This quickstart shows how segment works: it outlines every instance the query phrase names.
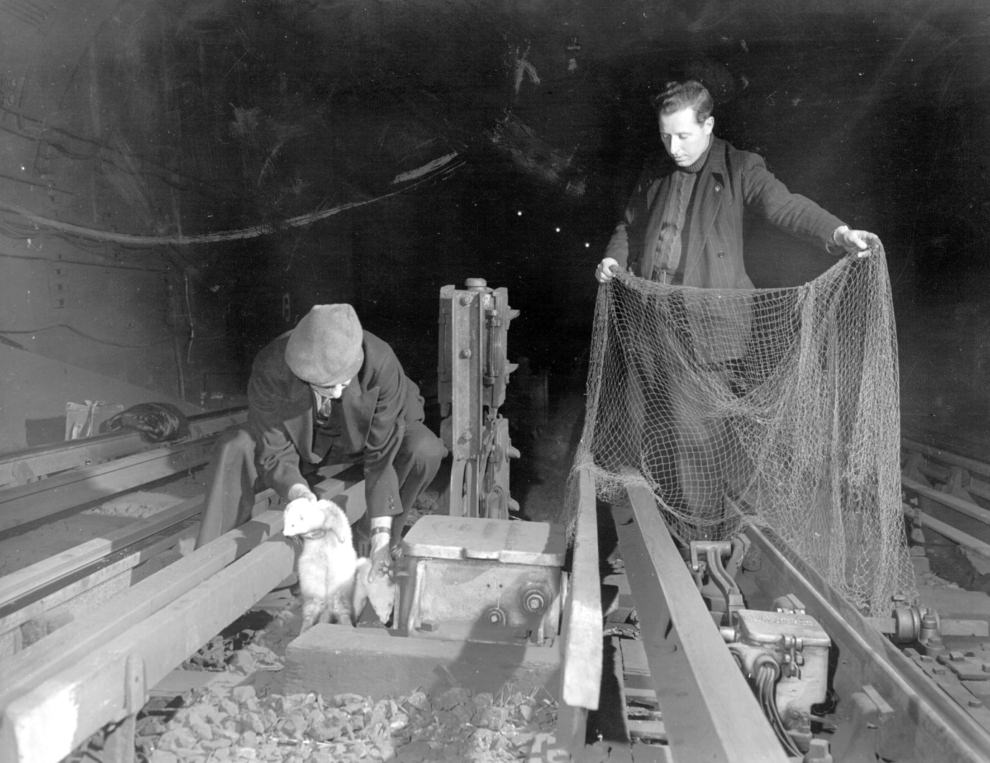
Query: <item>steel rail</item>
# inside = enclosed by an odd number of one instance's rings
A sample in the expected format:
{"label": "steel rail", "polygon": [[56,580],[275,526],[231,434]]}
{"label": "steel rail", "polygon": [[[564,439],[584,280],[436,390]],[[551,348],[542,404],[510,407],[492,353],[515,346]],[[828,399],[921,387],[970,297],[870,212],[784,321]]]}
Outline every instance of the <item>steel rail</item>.
{"label": "steel rail", "polygon": [[99,562],[115,552],[122,550],[197,515],[202,509],[203,500],[201,496],[183,501],[160,512],[149,518],[138,520],[124,527],[77,545],[65,551],[39,561],[0,578],[0,618],[19,607],[31,602],[31,596],[46,590],[79,571]]}
{"label": "steel rail", "polygon": [[0,532],[32,524],[51,516],[97,503],[151,482],[204,466],[212,455],[217,435],[142,452],[97,465],[71,469],[40,481],[0,491]]}
{"label": "steel rail", "polygon": [[[203,510],[204,496],[197,496],[170,507],[146,519],[139,520],[125,527],[79,545],[0,578],[0,637],[28,621],[43,618],[48,611],[66,604],[81,595],[121,575],[127,575],[131,586],[137,582],[134,568],[177,544],[182,538],[195,542],[199,513]],[[279,498],[272,490],[264,490],[256,495],[253,513],[257,515],[275,506]]]}
{"label": "steel rail", "polygon": [[[281,538],[282,511],[269,511],[198,549],[0,663],[0,760],[30,763],[61,760],[87,738],[106,724],[134,717],[148,699],[147,690],[292,573],[296,550]],[[328,493],[360,504],[364,499],[364,481],[331,476],[321,484]]]}
{"label": "steel rail", "polygon": [[673,760],[735,763],[739,761],[786,762],[788,758],[770,727],[742,673],[725,644],[663,520],[651,490],[634,484],[627,489],[628,501],[611,506],[626,573],[639,616],[642,637]]}
{"label": "steel rail", "polygon": [[749,526],[744,531],[759,551],[762,566],[759,575],[772,582],[775,589],[795,594],[804,604],[807,612],[818,620],[838,648],[843,670],[861,685],[871,685],[893,710],[894,717],[880,731],[880,758],[893,760],[938,761],[942,763],[982,763],[990,758],[990,734],[940,688],[934,685],[921,669],[866,621],[859,611],[830,587],[820,576],[799,560],[787,558],[762,530]]}
{"label": "steel rail", "polygon": [[[278,534],[257,546],[236,561],[124,629],[115,628],[106,639],[54,673],[42,677],[4,705],[0,729],[0,759],[14,763],[57,763],[103,726],[135,716],[148,699],[147,688],[159,682],[194,651],[267,594],[291,573],[295,562],[295,549]],[[268,512],[271,532],[280,534],[281,512]],[[212,543],[199,550],[208,554]],[[228,540],[225,535],[213,543]]]}
{"label": "steel rail", "polygon": [[573,477],[576,481],[576,520],[571,558],[571,572],[563,613],[562,633],[564,642],[560,708],[558,716],[558,742],[567,749],[576,749],[584,746],[588,710],[599,709],[603,662],[603,617],[599,568],[599,554],[596,493],[593,478],[586,469],[580,469]]}
{"label": "steel rail", "polygon": [[[0,488],[23,485],[53,474],[71,469],[100,463],[156,448],[156,444],[146,442],[138,432],[127,431],[118,433],[101,435],[87,438],[0,454]],[[246,419],[246,408],[240,407],[189,416],[189,433],[186,440],[194,440],[218,434],[226,428],[244,423]]]}

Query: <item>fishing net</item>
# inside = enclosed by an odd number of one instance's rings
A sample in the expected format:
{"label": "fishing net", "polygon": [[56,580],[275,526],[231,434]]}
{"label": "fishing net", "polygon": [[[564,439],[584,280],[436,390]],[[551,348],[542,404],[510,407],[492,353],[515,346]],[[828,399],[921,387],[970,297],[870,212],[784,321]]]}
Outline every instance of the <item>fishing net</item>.
{"label": "fishing net", "polygon": [[904,533],[900,488],[900,428],[896,337],[889,280],[883,251],[865,259],[844,258],[815,280],[799,287],[755,290],[718,290],[666,285],[624,275],[599,288],[588,377],[586,419],[574,466],[592,470],[600,498],[612,501],[633,481],[651,488],[673,534],[683,542],[698,539],[728,539],[747,521],[769,530],[791,552],[821,574],[828,583],[867,614],[889,615],[894,594],[915,597],[915,585]]}

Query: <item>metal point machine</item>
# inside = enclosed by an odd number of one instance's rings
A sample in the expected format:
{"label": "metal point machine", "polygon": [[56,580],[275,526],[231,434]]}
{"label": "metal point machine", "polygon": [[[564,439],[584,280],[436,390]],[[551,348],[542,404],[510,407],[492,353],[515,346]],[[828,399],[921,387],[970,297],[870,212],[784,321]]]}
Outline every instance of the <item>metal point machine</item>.
{"label": "metal point machine", "polygon": [[506,359],[508,326],[520,313],[510,307],[506,288],[491,289],[483,278],[469,278],[462,289],[449,284],[440,289],[438,387],[442,418],[441,435],[452,456],[447,513],[422,517],[404,537],[397,628],[415,637],[551,646],[558,634],[566,576],[562,571],[567,546],[564,529],[552,523],[512,520],[520,505],[510,496],[509,462],[521,455],[510,441],[508,420],[500,414],[511,372],[518,367]]}

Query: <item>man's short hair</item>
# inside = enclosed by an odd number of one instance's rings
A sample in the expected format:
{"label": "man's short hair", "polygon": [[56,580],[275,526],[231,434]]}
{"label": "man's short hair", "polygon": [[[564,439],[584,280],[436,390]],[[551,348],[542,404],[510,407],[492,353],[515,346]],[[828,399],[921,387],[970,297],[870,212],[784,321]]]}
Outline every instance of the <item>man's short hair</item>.
{"label": "man's short hair", "polygon": [[661,93],[653,98],[653,104],[658,116],[670,114],[685,108],[691,108],[695,110],[698,123],[702,123],[712,114],[714,107],[712,96],[706,87],[700,82],[696,80],[686,80],[668,82]]}

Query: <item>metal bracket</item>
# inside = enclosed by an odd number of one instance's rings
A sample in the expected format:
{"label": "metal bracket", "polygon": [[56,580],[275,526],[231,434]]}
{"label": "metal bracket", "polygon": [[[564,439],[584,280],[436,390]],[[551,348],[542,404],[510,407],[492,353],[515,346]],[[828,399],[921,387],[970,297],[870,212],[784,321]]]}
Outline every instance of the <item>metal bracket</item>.
{"label": "metal bracket", "polygon": [[[690,564],[697,584],[717,624],[724,625],[734,625],[737,611],[745,606],[742,594],[732,575],[739,567],[748,547],[748,539],[745,543],[740,536],[730,541],[714,541],[706,540],[690,541]],[[722,557],[729,559],[727,565],[723,566]]]}

